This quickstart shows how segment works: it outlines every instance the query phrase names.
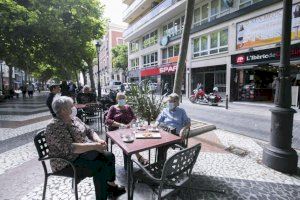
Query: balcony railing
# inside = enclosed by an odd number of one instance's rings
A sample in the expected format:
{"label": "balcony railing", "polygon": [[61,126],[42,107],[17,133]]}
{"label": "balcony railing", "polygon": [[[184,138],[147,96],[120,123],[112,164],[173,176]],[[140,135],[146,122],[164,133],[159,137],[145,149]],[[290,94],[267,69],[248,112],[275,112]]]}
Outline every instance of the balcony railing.
{"label": "balcony railing", "polygon": [[165,0],[159,4],[151,10],[144,16],[139,20],[127,28],[123,33],[124,37],[126,37],[134,31],[141,27],[141,26],[145,24],[152,19],[162,12],[170,7],[179,1],[181,0]]}
{"label": "balcony railing", "polygon": [[123,13],[123,17],[124,15],[123,19],[127,17],[129,13],[130,13],[137,8],[138,4],[139,5],[144,1],[146,0],[135,0]]}

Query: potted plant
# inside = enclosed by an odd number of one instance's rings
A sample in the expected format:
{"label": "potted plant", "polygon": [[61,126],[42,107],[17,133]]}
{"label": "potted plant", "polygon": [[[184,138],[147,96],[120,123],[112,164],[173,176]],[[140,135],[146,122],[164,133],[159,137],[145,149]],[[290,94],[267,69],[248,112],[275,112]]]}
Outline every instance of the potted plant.
{"label": "potted plant", "polygon": [[142,118],[146,120],[148,123],[150,126],[150,122],[155,120],[157,118],[161,111],[164,106],[163,100],[164,96],[158,96],[153,94],[153,93],[148,86],[148,81],[144,81],[139,84],[140,85],[134,84],[132,85],[130,89],[129,94],[125,96],[127,96],[127,102],[133,109],[137,116]]}

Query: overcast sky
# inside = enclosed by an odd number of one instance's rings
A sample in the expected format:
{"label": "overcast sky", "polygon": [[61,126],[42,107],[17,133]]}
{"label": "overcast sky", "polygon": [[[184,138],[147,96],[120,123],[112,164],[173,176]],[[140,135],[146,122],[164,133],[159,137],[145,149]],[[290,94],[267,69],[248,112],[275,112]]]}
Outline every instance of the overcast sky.
{"label": "overcast sky", "polygon": [[127,25],[123,23],[122,20],[123,11],[126,9],[127,5],[123,4],[122,1],[123,0],[101,0],[101,2],[105,5],[105,9],[104,16],[111,19],[111,22],[118,24],[120,24]]}

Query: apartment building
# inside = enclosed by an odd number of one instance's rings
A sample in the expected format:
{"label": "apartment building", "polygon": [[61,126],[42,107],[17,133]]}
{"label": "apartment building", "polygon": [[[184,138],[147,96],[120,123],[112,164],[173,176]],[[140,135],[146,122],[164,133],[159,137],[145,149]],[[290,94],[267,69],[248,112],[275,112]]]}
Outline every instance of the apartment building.
{"label": "apartment building", "polygon": [[[198,83],[203,83],[206,92],[211,92],[214,87],[218,87],[221,93],[229,95],[231,100],[259,101],[272,101],[272,89],[273,76],[278,76],[279,50],[281,35],[282,7],[282,0],[196,0],[194,14],[187,55],[184,89],[189,96]],[[129,77],[132,82],[144,79],[149,79],[157,83],[166,82],[173,84],[176,71],[181,38],[184,21],[184,13],[186,4],[186,0],[166,0],[162,1],[140,0],[124,0],[128,7],[124,14],[123,20],[129,24],[123,34],[125,41],[129,43],[129,55],[128,59],[129,65]],[[295,83],[300,82],[300,54],[299,33],[298,29],[300,25],[300,4],[298,0],[294,1],[293,12],[292,49],[292,76]]]}
{"label": "apartment building", "polygon": [[[106,33],[101,40],[101,44],[99,56],[100,82],[101,86],[105,86],[109,84],[110,81],[125,81],[123,72],[114,70],[112,66],[112,48],[118,45],[123,44],[124,44],[123,33],[126,27],[124,26],[112,23],[108,23]],[[98,70],[98,66],[96,65],[93,70],[94,74],[94,80],[98,80],[97,74]]]}

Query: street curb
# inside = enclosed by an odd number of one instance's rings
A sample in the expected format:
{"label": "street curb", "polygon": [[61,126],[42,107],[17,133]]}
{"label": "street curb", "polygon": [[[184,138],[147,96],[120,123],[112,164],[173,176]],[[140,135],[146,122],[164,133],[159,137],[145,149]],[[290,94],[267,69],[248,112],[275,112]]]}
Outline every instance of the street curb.
{"label": "street curb", "polygon": [[207,132],[216,129],[216,126],[215,125],[204,122],[197,120],[193,120],[195,119],[191,120],[197,123],[196,124],[192,124],[190,130],[189,138],[194,137],[196,136]]}

